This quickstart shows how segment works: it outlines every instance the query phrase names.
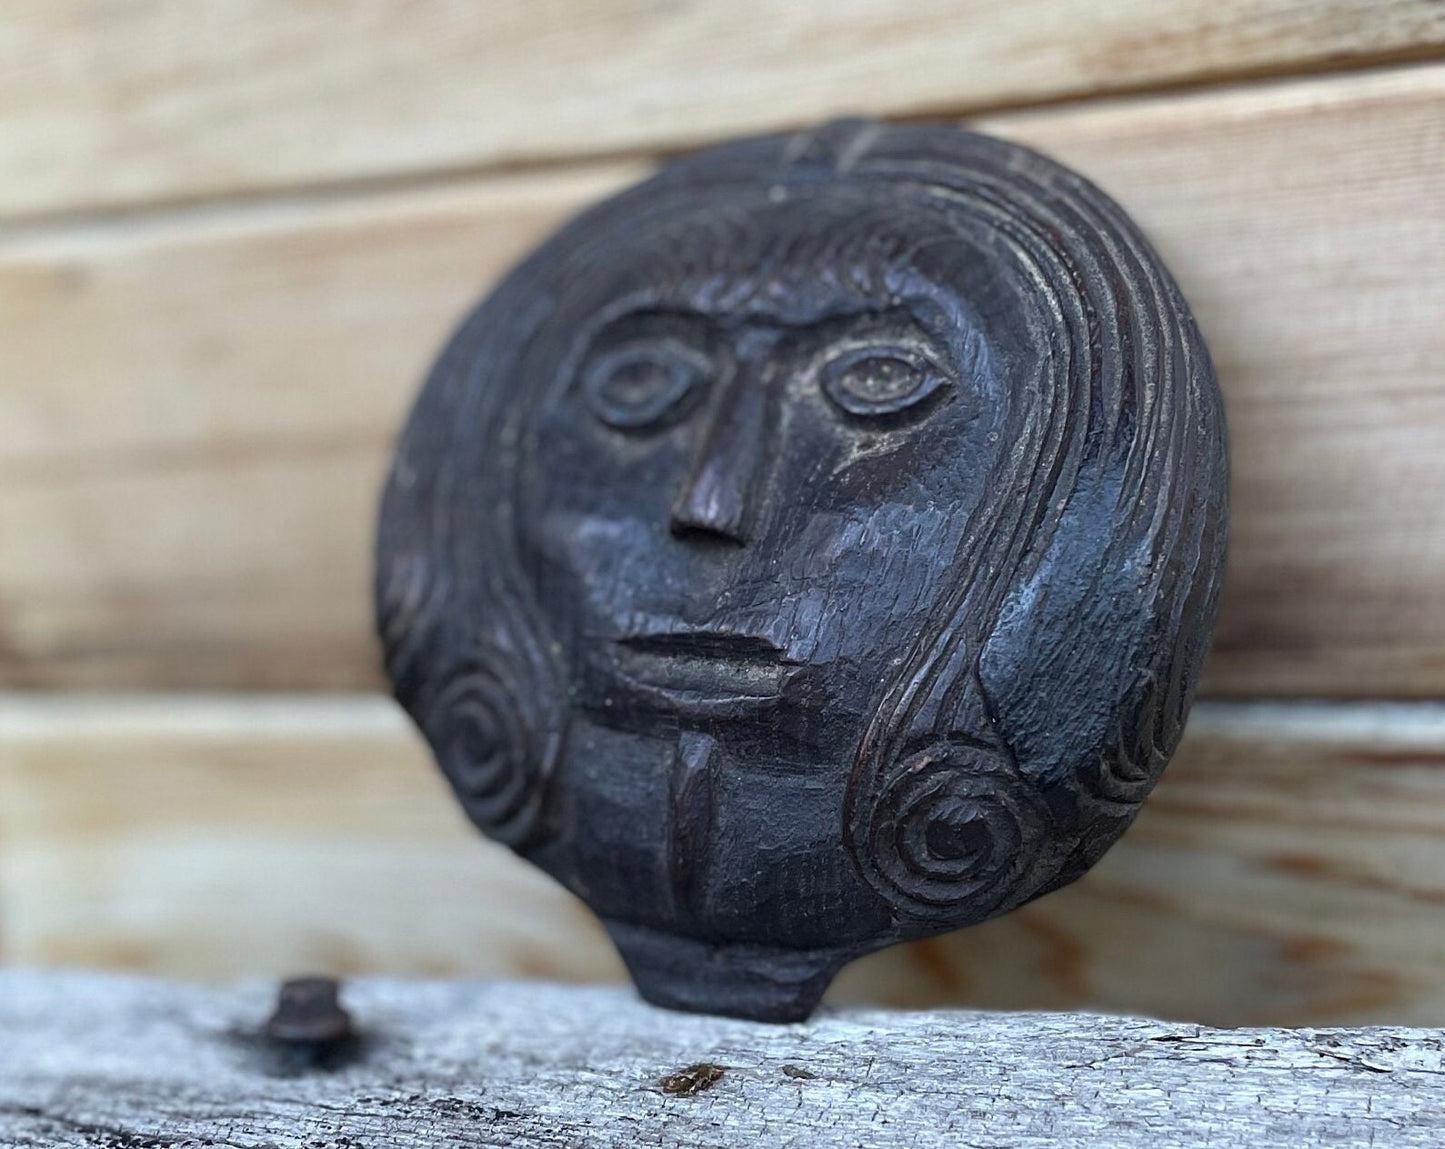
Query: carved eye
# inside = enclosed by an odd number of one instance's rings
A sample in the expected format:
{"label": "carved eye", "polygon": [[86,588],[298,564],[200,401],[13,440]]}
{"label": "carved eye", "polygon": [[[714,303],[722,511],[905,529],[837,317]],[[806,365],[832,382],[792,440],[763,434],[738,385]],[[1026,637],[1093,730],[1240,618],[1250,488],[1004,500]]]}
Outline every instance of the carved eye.
{"label": "carved eye", "polygon": [[878,417],[891,415],[911,408],[939,390],[947,381],[945,374],[927,357],[909,348],[888,346],[868,346],[848,350],[834,357],[822,368],[821,385],[828,398],[846,413],[860,417]]}
{"label": "carved eye", "polygon": [[711,363],[703,353],[671,340],[624,345],[597,356],[583,371],[582,389],[585,400],[596,417],[609,426],[625,430],[642,429],[662,424],[684,413],[699,394],[711,373]]}

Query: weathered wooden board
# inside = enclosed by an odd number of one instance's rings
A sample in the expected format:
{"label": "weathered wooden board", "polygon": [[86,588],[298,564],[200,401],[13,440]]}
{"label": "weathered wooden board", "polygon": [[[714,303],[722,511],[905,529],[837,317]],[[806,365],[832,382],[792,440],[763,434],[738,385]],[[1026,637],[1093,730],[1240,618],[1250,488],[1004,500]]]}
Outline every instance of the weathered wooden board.
{"label": "weathered wooden board", "polygon": [[[615,980],[622,972],[608,942],[582,906],[540,874],[469,830],[401,714],[383,699],[11,698],[0,705],[0,961],[27,964],[97,965],[207,978],[306,971]],[[1101,1009],[1224,1024],[1445,1023],[1445,707],[1422,704],[1334,706],[1208,704],[1198,707],[1183,749],[1135,825],[1102,864],[1080,883],[986,926],[878,954],[846,970],[833,999],[922,1007],[965,1004],[1002,1008]]]}
{"label": "weathered wooden board", "polygon": [[219,0],[200,6],[156,0],[7,0],[0,22],[0,216],[188,198],[622,150],[656,150],[845,113],[895,114],[939,113],[1159,85],[1433,56],[1445,49],[1445,12],[1431,0],[1046,0],[1002,5],[981,0],[882,0],[845,4],[712,0],[662,4],[640,0],[515,0],[479,6],[460,0],[355,0],[323,6],[308,0]]}
{"label": "weathered wooden board", "polygon": [[[201,1145],[294,1147],[611,1146],[1006,1146],[1017,1149],[1086,1145],[1114,1148],[1436,1146],[1445,1138],[1445,1034],[1433,1029],[1231,1030],[1075,1014],[837,1012],[800,1025],[774,1026],[658,1011],[621,989],[487,983],[412,983],[365,979],[346,988],[345,998],[365,1036],[326,1068],[315,1068],[256,1039],[271,987],[255,984],[221,990],[113,977],[0,972],[0,1141],[13,1146],[156,1146]],[[707,1066],[708,1088],[679,1092],[664,1080]]]}
{"label": "weathered wooden board", "polygon": [[[228,209],[193,208],[150,219],[19,230],[0,240],[0,586],[0,683],[16,686],[292,688],[375,686],[379,681],[369,622],[370,521],[388,444],[428,361],[461,311],[508,264],[564,215],[646,171],[628,164],[486,178],[394,192],[279,200]],[[1234,544],[1225,613],[1205,689],[1218,695],[1445,695],[1445,533],[1438,528],[1445,483],[1445,133],[1445,67],[1430,66],[1218,93],[995,117],[984,126],[1044,147],[1096,177],[1135,213],[1181,278],[1216,352],[1234,434]]]}

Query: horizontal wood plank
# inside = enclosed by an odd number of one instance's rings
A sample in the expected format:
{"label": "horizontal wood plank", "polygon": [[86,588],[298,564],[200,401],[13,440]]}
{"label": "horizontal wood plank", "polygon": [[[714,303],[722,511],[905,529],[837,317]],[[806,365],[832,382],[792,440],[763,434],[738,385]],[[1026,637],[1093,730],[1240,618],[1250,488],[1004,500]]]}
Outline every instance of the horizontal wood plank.
{"label": "horizontal wood plank", "polygon": [[712,0],[660,4],[646,0],[515,0],[478,6],[463,0],[353,0],[319,6],[311,0],[215,0],[200,7],[161,0],[7,0],[0,28],[0,217],[185,199],[626,150],[655,151],[847,113],[889,114],[939,113],[1159,85],[1430,56],[1445,50],[1445,12],[1431,0],[1119,0],[1045,0],[1003,5],[980,0],[882,0],[845,4]]}
{"label": "horizontal wood plank", "polygon": [[80,1146],[266,1145],[276,1149],[384,1145],[407,1149],[472,1146],[556,1146],[873,1147],[1009,1146],[1013,1149],[1092,1145],[1121,1149],[1297,1146],[1434,1148],[1445,1135],[1445,1037],[1439,1029],[1222,1030],[1133,1019],[1061,1014],[837,1012],[789,1027],[656,1011],[623,990],[542,985],[360,981],[343,990],[362,1037],[348,1046],[312,1054],[276,1048],[256,1035],[275,990],[259,984],[214,989],[125,978],[0,972],[0,1140],[13,1145]]}
{"label": "horizontal wood plank", "polygon": [[[511,262],[571,211],[646,173],[638,163],[500,176],[369,195],[298,197],[227,209],[195,208],[145,220],[17,230],[0,240],[0,620],[0,685],[32,687],[373,688],[380,680],[371,634],[368,591],[373,508],[389,444],[428,362],[461,312]],[[1438,696],[1445,694],[1445,537],[1438,520],[1445,489],[1445,196],[1445,67],[1429,66],[1247,90],[991,117],[982,126],[1042,147],[1093,176],[1135,214],[1177,273],[1209,336],[1226,393],[1234,450],[1233,544],[1224,615],[1204,688],[1215,695]]]}
{"label": "horizontal wood plank", "polygon": [[[621,964],[590,914],[556,884],[466,826],[425,751],[395,708],[381,698],[10,698],[0,704],[0,958],[13,964],[97,966],[209,978],[303,972],[621,980]],[[1104,1010],[1222,1024],[1445,1023],[1445,705],[1204,703],[1197,707],[1183,748],[1137,822],[1099,866],[1077,884],[981,927],[881,952],[844,970],[831,995],[833,1002]]]}

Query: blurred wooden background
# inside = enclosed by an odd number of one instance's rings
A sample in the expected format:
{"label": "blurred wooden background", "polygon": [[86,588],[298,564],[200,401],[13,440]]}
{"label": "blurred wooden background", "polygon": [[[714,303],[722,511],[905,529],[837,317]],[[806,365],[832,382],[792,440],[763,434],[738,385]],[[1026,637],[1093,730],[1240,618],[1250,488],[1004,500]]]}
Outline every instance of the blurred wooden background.
{"label": "blurred wooden background", "polygon": [[1097,180],[1136,216],[1179,278],[1208,336],[1226,393],[1234,447],[1235,522],[1225,613],[1187,745],[1126,841],[1087,879],[996,924],[870,958],[844,975],[836,995],[890,1002],[1095,1007],[1224,1023],[1445,1022],[1445,503],[1445,5],[1435,0],[865,0],[768,4],[755,0],[211,0],[8,0],[0,14],[0,688],[0,959],[216,976],[298,970],[616,978],[621,968],[583,909],[505,852],[468,832],[401,715],[383,698],[367,603],[372,514],[390,437],[448,328],[510,263],[564,217],[678,151],[744,132],[799,126],[836,113],[963,119],[1046,150]]}

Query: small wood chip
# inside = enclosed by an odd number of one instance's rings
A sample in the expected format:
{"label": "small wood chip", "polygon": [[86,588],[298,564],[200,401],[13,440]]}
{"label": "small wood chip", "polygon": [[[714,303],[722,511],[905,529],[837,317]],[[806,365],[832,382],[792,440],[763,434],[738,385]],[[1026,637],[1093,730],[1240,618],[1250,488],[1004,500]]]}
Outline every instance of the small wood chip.
{"label": "small wood chip", "polygon": [[726,1072],[726,1067],[706,1062],[694,1064],[662,1078],[659,1083],[664,1093],[677,1096],[693,1096],[712,1088],[719,1082]]}

